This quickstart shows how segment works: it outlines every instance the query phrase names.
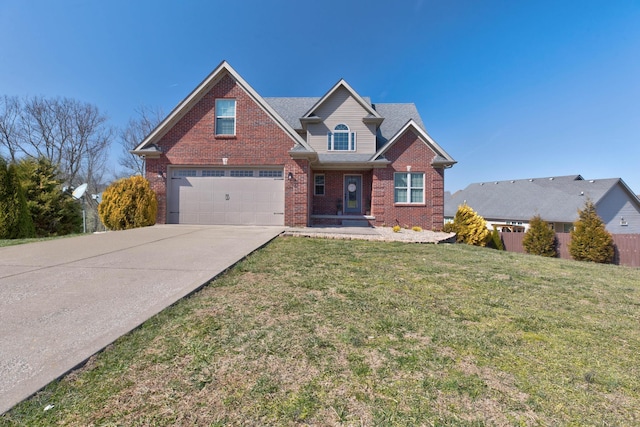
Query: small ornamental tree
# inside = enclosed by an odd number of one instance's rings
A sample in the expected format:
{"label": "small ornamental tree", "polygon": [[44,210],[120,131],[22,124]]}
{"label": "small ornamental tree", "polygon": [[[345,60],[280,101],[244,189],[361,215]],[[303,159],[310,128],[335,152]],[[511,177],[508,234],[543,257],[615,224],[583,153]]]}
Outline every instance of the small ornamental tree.
{"label": "small ornamental tree", "polygon": [[155,224],[157,208],[157,201],[155,193],[151,190],[149,183],[146,179],[140,176],[134,176],[121,179],[113,183],[103,192],[102,201],[98,207],[100,218],[106,227],[113,230],[121,230],[147,226]]}
{"label": "small ornamental tree", "polygon": [[557,253],[557,241],[555,233],[548,223],[541,218],[540,215],[536,215],[529,221],[529,230],[525,233],[522,244],[526,253],[548,257],[556,257]]}
{"label": "small ornamental tree", "polygon": [[578,211],[579,218],[574,224],[574,228],[571,232],[571,241],[569,245],[569,252],[575,260],[602,263],[612,263],[614,256],[614,248],[613,239],[610,233],[606,231],[604,223],[598,215],[594,204],[589,199],[585,204],[584,209]]}
{"label": "small ornamental tree", "polygon": [[15,164],[10,164],[8,167],[4,160],[0,158],[0,239],[11,239],[35,237],[35,229],[27,206],[27,202],[17,174]]}
{"label": "small ornamental tree", "polygon": [[454,218],[453,229],[457,234],[456,238],[458,243],[464,243],[477,246],[486,246],[490,233],[486,226],[486,222],[483,217],[477,214],[472,208],[465,204],[459,206]]}
{"label": "small ornamental tree", "polygon": [[35,227],[36,235],[40,237],[78,233],[82,231],[82,220],[81,203],[73,199],[70,193],[62,191],[62,182],[58,177],[58,169],[47,159],[42,157],[37,160],[31,159],[24,159],[17,164],[21,183],[25,193],[29,210]]}
{"label": "small ornamental tree", "polygon": [[500,233],[495,227],[490,234],[488,246],[494,249],[500,250],[503,251],[505,250],[501,237]]}

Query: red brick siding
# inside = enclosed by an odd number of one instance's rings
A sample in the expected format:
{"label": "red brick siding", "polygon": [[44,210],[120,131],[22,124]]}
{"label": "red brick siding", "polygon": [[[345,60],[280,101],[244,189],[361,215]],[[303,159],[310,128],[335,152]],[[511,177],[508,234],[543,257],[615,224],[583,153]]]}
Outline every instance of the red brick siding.
{"label": "red brick siding", "polygon": [[[285,174],[286,183],[285,184],[285,225],[303,227],[309,224],[309,174],[310,168],[307,160],[296,160],[291,167],[293,175],[291,180],[288,179],[287,172]],[[287,218],[291,218],[291,221],[287,221]]]}
{"label": "red brick siding", "polygon": [[[309,168],[306,161],[294,161],[287,152],[296,144],[291,137],[279,127],[276,123],[229,75],[225,75],[163,136],[157,144],[164,152],[159,159],[148,159],[146,167],[147,175],[158,198],[157,223],[166,223],[166,179],[158,178],[157,174],[158,170],[167,171],[167,167],[181,165],[196,166],[212,165],[223,166],[223,157],[228,159],[228,166],[283,166],[285,179],[290,171],[295,175],[295,179],[285,184],[285,224],[292,226],[306,226],[308,221],[307,183]],[[236,98],[236,136],[215,136],[215,102],[217,98]],[[296,191],[290,192],[290,186],[295,184]]]}
{"label": "red brick siding", "polygon": [[[373,169],[372,190],[372,214],[376,219],[376,225],[383,225],[392,226],[397,224],[403,226],[419,226],[425,229],[434,230],[441,230],[443,225],[444,185],[444,169],[431,167],[431,162],[436,154],[412,131],[408,131],[386,152],[385,156],[391,163],[386,169]],[[407,166],[411,166],[411,172],[425,172],[425,203],[421,205],[395,205],[394,200],[394,172],[407,172]]]}

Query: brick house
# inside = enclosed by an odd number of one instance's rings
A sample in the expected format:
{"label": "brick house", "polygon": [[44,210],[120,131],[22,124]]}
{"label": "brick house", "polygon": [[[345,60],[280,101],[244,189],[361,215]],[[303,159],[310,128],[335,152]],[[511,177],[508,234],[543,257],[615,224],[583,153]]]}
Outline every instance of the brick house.
{"label": "brick house", "polygon": [[344,80],[340,80],[324,96],[317,98],[263,98],[224,60],[205,80],[174,109],[131,153],[144,157],[146,176],[158,197],[157,223],[276,225],[299,226],[324,225],[418,225],[429,230],[440,230],[443,224],[444,206],[444,170],[456,163],[427,133],[414,104],[374,104],[354,91]]}

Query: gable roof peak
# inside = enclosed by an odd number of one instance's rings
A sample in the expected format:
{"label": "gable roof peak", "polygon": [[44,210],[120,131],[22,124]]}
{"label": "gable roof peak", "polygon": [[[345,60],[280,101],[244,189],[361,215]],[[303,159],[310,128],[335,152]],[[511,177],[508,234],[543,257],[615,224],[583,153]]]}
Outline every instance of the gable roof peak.
{"label": "gable roof peak", "polygon": [[305,119],[313,116],[320,105],[321,105],[337,91],[342,88],[346,89],[355,100],[367,111],[368,115],[381,121],[383,118],[373,107],[370,102],[368,102],[361,96],[348,84],[344,78],[342,78],[307,111],[301,119]]}
{"label": "gable roof peak", "polygon": [[212,87],[220,81],[224,76],[229,75],[249,96],[254,101],[269,115],[273,118],[280,128],[282,129],[292,138],[296,145],[301,145],[306,149],[312,151],[304,139],[298,135],[296,131],[271,107],[259,93],[253,89],[227,61],[223,60],[187,97],[182,100],[156,128],[150,132],[135,149],[130,151],[134,154],[145,155],[144,149],[150,145],[155,143],[161,138],[205,95],[210,91]]}
{"label": "gable roof peak", "polygon": [[416,133],[419,138],[436,153],[432,161],[432,165],[447,168],[451,167],[457,162],[441,147],[431,137],[414,119],[409,119],[405,124],[394,136],[390,138],[382,148],[372,156],[372,160],[379,159],[399,140],[402,135],[411,130]]}

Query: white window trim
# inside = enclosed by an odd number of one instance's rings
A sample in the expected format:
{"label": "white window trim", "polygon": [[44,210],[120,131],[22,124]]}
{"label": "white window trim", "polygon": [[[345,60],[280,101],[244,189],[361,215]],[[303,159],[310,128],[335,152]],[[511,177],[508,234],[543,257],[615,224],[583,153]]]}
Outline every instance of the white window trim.
{"label": "white window trim", "polygon": [[[216,136],[236,136],[237,112],[237,103],[236,99],[230,98],[219,98],[215,100],[215,129],[214,131]],[[229,134],[223,133],[218,133],[218,119],[233,119],[233,133]],[[233,101],[233,116],[227,116],[219,115],[218,112],[219,111],[218,104],[219,101]]]}
{"label": "white window trim", "polygon": [[[425,190],[425,178],[426,174],[423,172],[394,172],[394,204],[399,205],[426,205]],[[416,188],[412,188],[411,183],[411,174],[416,175],[422,175],[423,179],[422,178],[423,186],[421,187],[422,191],[422,201],[416,202],[411,200],[412,189],[419,189],[420,187]],[[395,176],[398,174],[403,174],[407,175],[407,187],[395,187]],[[399,202],[395,200],[395,193],[397,189],[401,189],[406,191],[407,195],[407,201],[403,202]]]}
{"label": "white window trim", "polygon": [[[342,151],[340,152],[349,151],[357,151],[357,147],[356,143],[357,137],[356,132],[352,132],[348,125],[342,123],[338,123],[340,124],[336,125],[333,130],[328,133],[328,151]],[[335,149],[335,139],[334,137],[336,133],[346,133],[348,137],[348,150]],[[344,125],[348,130],[335,130],[335,127],[340,125]]]}

